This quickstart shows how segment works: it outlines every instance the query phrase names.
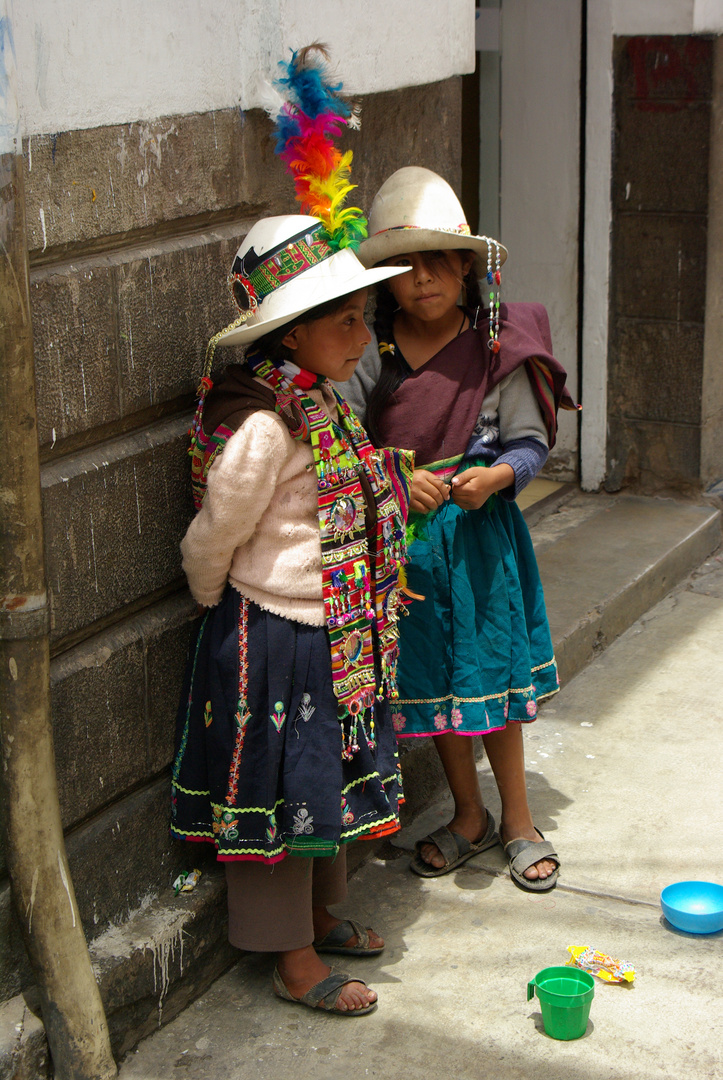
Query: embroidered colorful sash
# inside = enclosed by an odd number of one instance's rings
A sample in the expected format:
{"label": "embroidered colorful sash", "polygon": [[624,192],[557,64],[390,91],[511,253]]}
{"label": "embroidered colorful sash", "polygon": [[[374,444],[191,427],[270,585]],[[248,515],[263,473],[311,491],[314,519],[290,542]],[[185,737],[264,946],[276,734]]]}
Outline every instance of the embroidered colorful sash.
{"label": "embroidered colorful sash", "polygon": [[[285,420],[293,438],[311,442],[317,476],[318,506],[322,559],[322,583],[327,627],[331,645],[332,677],[345,735],[344,756],[351,757],[358,747],[359,725],[370,744],[374,746],[374,700],[384,694],[397,698],[396,671],[398,652],[399,572],[406,560],[405,527],[415,455],[404,450],[372,448],[359,421],[330,383],[339,416],[338,424],[304,391],[316,384],[310,374],[290,365],[280,370],[258,352],[246,356],[248,368],[273,388],[276,410]],[[209,468],[233,431],[223,423],[209,436],[203,426],[203,404],[212,381],[205,375],[192,431],[192,466],[194,493],[199,507],[203,499]],[[376,633],[382,670],[376,670],[374,640]],[[367,506],[372,520],[368,531]]]}

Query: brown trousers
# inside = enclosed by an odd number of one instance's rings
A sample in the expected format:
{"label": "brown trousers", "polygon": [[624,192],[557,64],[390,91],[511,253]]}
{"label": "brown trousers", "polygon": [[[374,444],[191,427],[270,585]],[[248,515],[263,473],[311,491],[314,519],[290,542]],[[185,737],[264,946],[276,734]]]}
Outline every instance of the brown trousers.
{"label": "brown trousers", "polygon": [[229,940],[232,945],[245,951],[278,952],[301,948],[311,944],[314,939],[312,907],[327,906],[345,899],[347,894],[346,853],[343,845],[335,858],[312,858],[288,856],[273,865],[247,861],[232,861],[224,863],[228,888]]}

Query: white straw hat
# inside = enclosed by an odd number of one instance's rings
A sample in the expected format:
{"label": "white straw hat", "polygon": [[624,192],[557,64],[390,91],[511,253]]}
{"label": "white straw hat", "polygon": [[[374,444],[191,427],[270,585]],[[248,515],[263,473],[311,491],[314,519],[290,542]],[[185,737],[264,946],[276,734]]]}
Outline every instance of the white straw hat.
{"label": "white straw hat", "polygon": [[248,344],[315,307],[403,272],[408,268],[388,267],[367,270],[350,247],[334,252],[323,237],[323,222],[316,217],[301,215],[287,215],[263,219],[254,225],[239,248],[228,280],[242,316],[217,336],[216,343],[224,346]]}
{"label": "white straw hat", "polygon": [[472,235],[460,202],[450,185],[440,176],[426,168],[412,166],[399,169],[388,178],[379,190],[371,206],[368,223],[368,238],[360,246],[359,257],[366,267],[371,267],[389,258],[417,251],[467,249],[475,253],[478,273],[482,278],[489,269],[498,270],[507,257],[507,249],[493,238]]}

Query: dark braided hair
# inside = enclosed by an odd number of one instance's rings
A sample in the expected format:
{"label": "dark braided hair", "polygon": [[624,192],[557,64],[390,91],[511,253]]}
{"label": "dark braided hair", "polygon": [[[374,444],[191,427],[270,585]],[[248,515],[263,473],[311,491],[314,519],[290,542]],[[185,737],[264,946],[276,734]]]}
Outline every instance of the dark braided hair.
{"label": "dark braided hair", "polygon": [[[392,352],[384,351],[381,355],[381,374],[369,398],[366,415],[366,428],[372,443],[376,448],[384,445],[379,429],[379,423],[386,404],[404,380],[408,369],[397,348]],[[393,295],[384,281],[377,285],[374,327],[378,343],[394,344],[394,317],[399,308]],[[474,261],[463,278],[464,290],[464,307],[473,312],[484,307]],[[424,252],[424,261],[430,272],[437,274],[445,268],[449,270],[445,251]],[[463,260],[474,253],[468,249],[456,249]]]}

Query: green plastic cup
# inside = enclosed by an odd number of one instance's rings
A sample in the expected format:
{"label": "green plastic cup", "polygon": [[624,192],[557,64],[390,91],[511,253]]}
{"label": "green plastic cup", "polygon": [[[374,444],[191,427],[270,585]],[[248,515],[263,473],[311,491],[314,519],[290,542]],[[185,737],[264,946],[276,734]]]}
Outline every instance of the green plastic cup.
{"label": "green plastic cup", "polygon": [[591,1003],[594,996],[594,979],[590,974],[581,970],[565,966],[554,966],[540,971],[527,985],[527,1001],[531,1000],[535,993],[539,999],[545,1032],[553,1038],[567,1041],[579,1038],[585,1033],[589,1017]]}

